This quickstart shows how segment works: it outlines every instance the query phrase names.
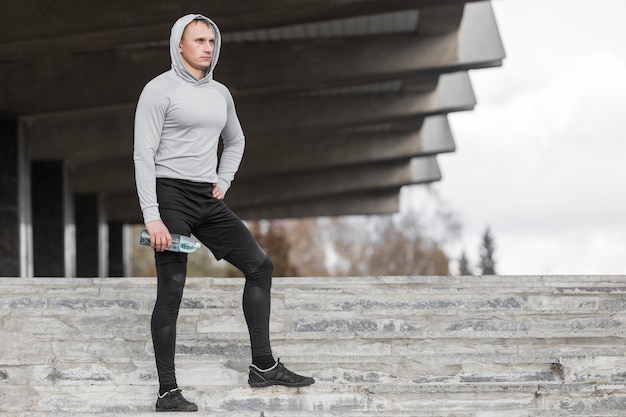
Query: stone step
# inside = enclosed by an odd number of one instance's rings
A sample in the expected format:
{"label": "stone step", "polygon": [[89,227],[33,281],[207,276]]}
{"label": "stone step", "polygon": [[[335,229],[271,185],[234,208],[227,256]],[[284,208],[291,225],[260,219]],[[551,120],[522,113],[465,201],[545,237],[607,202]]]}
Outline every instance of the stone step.
{"label": "stone step", "polygon": [[[298,338],[323,340],[327,338],[348,339],[356,336],[367,339],[394,338],[417,339],[440,338],[555,338],[578,337],[623,337],[626,332],[626,313],[620,315],[607,313],[603,315],[575,314],[546,315],[540,314],[500,314],[496,317],[473,314],[413,316],[409,318],[395,317],[391,314],[362,318],[350,312],[321,313],[304,318],[273,312],[272,332],[279,338]],[[149,333],[149,315],[127,312],[80,315],[68,310],[51,315],[7,314],[0,316],[3,331],[47,337],[51,340],[79,339],[86,337],[97,340],[119,337],[130,339]],[[241,312],[232,312],[228,315],[215,311],[198,315],[188,315],[182,310],[178,322],[178,334],[198,334],[205,339],[247,339],[247,329]]]}
{"label": "stone step", "polygon": [[[435,292],[452,290],[462,292],[485,289],[495,293],[503,290],[508,292],[525,291],[537,291],[543,289],[548,289],[554,292],[578,292],[605,293],[615,291],[626,292],[626,276],[487,276],[481,277],[395,276],[374,277],[300,277],[296,278],[274,277],[274,291],[279,291],[283,288],[290,292],[310,292],[329,293],[347,290],[351,292],[368,292],[372,287],[380,291],[401,292],[407,290],[421,292]],[[52,291],[66,289],[71,292],[80,293],[97,293],[106,289],[115,289],[123,291],[134,288],[155,289],[156,278],[126,278],[1,278],[0,288],[27,293],[36,293],[42,290]],[[225,278],[187,277],[186,292],[196,290],[221,292],[240,291],[244,282],[244,278]]]}
{"label": "stone step", "polygon": [[[335,383],[356,383],[360,382],[383,383],[390,385],[416,385],[438,383],[460,384],[471,383],[507,383],[530,384],[553,383],[598,383],[621,384],[626,383],[626,360],[624,356],[596,355],[581,354],[581,356],[528,358],[511,354],[492,361],[485,359],[454,354],[444,357],[425,355],[418,357],[392,356],[357,356],[353,357],[325,356],[306,357],[286,355],[284,360],[294,369],[313,376],[320,382]],[[0,364],[0,381],[7,384],[22,385],[34,384],[41,385],[55,384],[59,385],[83,383],[122,384],[143,384],[155,380],[154,359],[151,354],[136,355],[132,352],[127,352],[125,357],[88,357],[88,352],[76,351],[48,357],[43,355],[14,362]],[[246,383],[249,355],[233,356],[229,354],[209,357],[189,354],[184,351],[177,356],[177,367],[182,380],[215,385]],[[122,347],[118,346],[112,351],[119,351]]]}
{"label": "stone step", "polygon": [[[539,312],[543,315],[573,313],[601,314],[626,311],[626,280],[614,276],[610,282],[599,278],[592,282],[577,283],[566,280],[560,283],[539,281],[522,287],[516,279],[513,286],[500,284],[494,287],[480,282],[462,282],[448,283],[449,277],[439,277],[431,283],[413,285],[412,280],[396,277],[347,279],[318,278],[313,283],[303,278],[276,278],[273,289],[274,311],[285,310],[295,312],[354,312],[363,315],[389,314],[427,314],[450,315],[507,311],[532,314]],[[75,314],[104,313],[110,310],[128,310],[149,313],[154,303],[156,280],[148,278],[120,279],[30,279],[3,279],[0,283],[0,311],[8,309],[27,314],[31,311],[44,315],[51,311],[72,310]],[[189,278],[186,286],[182,309],[212,311],[221,314],[240,311],[242,279]]]}
{"label": "stone step", "polygon": [[[250,354],[248,335],[241,309],[242,279],[188,278],[178,325],[177,372],[188,396],[199,401],[201,412],[195,415],[305,417],[325,415],[368,416],[524,417],[529,416],[623,416],[626,408],[626,277],[419,277],[277,278],[274,283],[272,337],[274,352],[291,368],[317,378],[314,386],[295,390],[278,387],[260,390],[247,387],[247,369]],[[157,381],[149,327],[156,286],[154,278],[90,279],[0,279],[0,416],[152,415]]]}
{"label": "stone step", "polygon": [[[421,358],[389,357],[306,357],[288,356],[286,360],[289,366],[312,376],[320,383],[373,383],[391,385],[415,386],[437,383],[455,384],[480,383],[489,384],[498,383],[535,384],[554,383],[621,384],[626,383],[626,359],[622,357],[592,357],[584,356],[554,359],[542,361],[526,362],[519,358],[506,361],[476,362],[469,360],[452,361],[450,357],[443,360],[426,356]],[[0,365],[0,382],[13,385],[30,385],[118,384],[141,385],[157,380],[153,357],[131,357],[123,361],[100,359],[69,359],[53,357],[31,364],[14,364]],[[177,369],[182,380],[190,384],[211,385],[246,384],[249,358],[233,358],[205,359],[180,355],[177,358]]]}
{"label": "stone step", "polygon": [[[335,385],[317,384],[310,387],[295,389],[276,387],[253,389],[244,385],[200,387],[183,389],[186,396],[198,403],[200,415],[301,416],[311,415],[376,416],[384,415],[397,416],[411,415],[416,416],[508,416],[512,415],[561,416],[615,416],[622,415],[626,402],[626,386],[578,384],[511,385],[507,384],[487,385],[456,385],[392,386],[377,384],[349,384]],[[104,415],[141,415],[151,413],[155,402],[154,386],[80,386],[32,386],[0,386],[0,410],[5,416],[20,415],[74,415],[78,413]]]}
{"label": "stone step", "polygon": [[[352,363],[364,370],[371,369],[372,363],[416,363],[419,368],[426,365],[429,370],[440,365],[443,369],[462,363],[493,364],[497,370],[499,365],[579,363],[579,374],[595,368],[623,369],[626,348],[621,338],[539,339],[522,338],[516,339],[409,339],[385,338],[375,334],[368,338],[351,335],[342,339],[323,339],[283,338],[273,335],[274,349],[277,355],[293,359],[302,358],[302,348],[306,346],[307,360],[302,360],[314,367],[323,367],[327,359],[337,363]],[[0,347],[0,366],[44,365],[58,361],[81,364],[94,362],[108,364],[126,363],[130,361],[151,361],[153,356],[149,333],[131,340],[120,338],[94,340],[84,335],[80,338],[60,340],[49,340],[47,336],[27,337],[19,333],[4,333],[4,340]],[[178,335],[177,346],[179,360],[210,362],[239,361],[247,364],[250,352],[247,338],[242,335],[236,340],[230,335],[222,335],[223,339],[205,339],[192,335]],[[625,371],[615,376],[625,378]],[[608,381],[622,382],[622,378]]]}
{"label": "stone step", "polygon": [[[272,333],[272,344],[277,355],[287,358],[302,356],[302,349],[306,347],[306,352],[313,357],[350,358],[373,358],[377,360],[388,358],[424,358],[444,364],[465,361],[484,363],[553,363],[568,359],[588,356],[613,358],[626,355],[623,338],[581,337],[594,340],[595,344],[577,347],[569,345],[571,339],[563,338],[553,339],[558,343],[563,343],[562,347],[551,345],[541,348],[542,343],[549,343],[546,338],[479,338],[396,338],[392,335],[371,334],[367,335],[354,334],[341,338],[307,338],[283,337],[279,334]],[[8,339],[0,343],[0,365],[15,365],[36,364],[56,358],[81,362],[95,359],[115,363],[122,357],[132,356],[139,359],[152,356],[151,336],[147,332],[142,336],[136,335],[132,338],[92,339],[86,336],[60,340],[50,340],[44,336],[34,338],[18,333],[2,333]],[[222,335],[218,338],[204,338],[200,335],[178,336],[177,351],[181,356],[199,360],[209,360],[223,358],[230,360],[248,360],[250,352],[248,338],[242,334]],[[526,346],[511,346],[494,349],[476,345],[483,343],[497,343],[502,345],[511,341],[525,342]]]}
{"label": "stone step", "polygon": [[[522,316],[526,315],[547,317],[571,315],[606,316],[610,313],[626,313],[626,300],[623,295],[609,295],[589,297],[583,296],[536,296],[493,298],[469,298],[441,297],[383,300],[374,300],[355,296],[327,297],[322,301],[317,297],[284,297],[274,294],[272,310],[294,316],[324,315],[359,317],[405,317],[434,315],[439,316],[484,316],[489,314],[504,313]],[[138,317],[150,315],[154,302],[153,297],[142,302],[136,299],[123,299],[118,295],[114,297],[105,295],[89,298],[66,295],[52,295],[45,297],[31,297],[25,296],[0,298],[0,317],[11,315],[29,317],[48,317],[71,311],[73,316],[99,316],[123,314],[127,311]],[[211,316],[226,316],[239,315],[241,311],[241,293],[235,297],[221,296],[213,298],[197,298],[186,294],[180,309],[190,315]]]}
{"label": "stone step", "polygon": [[[344,293],[330,294],[287,294],[274,290],[274,309],[296,311],[335,311],[358,312],[364,314],[384,313],[390,311],[417,313],[457,314],[461,312],[468,313],[480,313],[494,311],[540,312],[544,314],[558,314],[564,312],[574,312],[601,313],[626,311],[626,301],[623,293],[587,294],[504,294],[500,297],[482,294],[422,294],[404,291],[400,294],[393,295],[368,292],[367,294]],[[45,311],[70,310],[88,314],[95,310],[126,310],[148,312],[152,309],[155,294],[151,291],[147,294],[137,294],[127,291],[126,295],[118,291],[101,292],[95,295],[57,292],[39,294],[5,294],[0,297],[0,307],[18,311],[35,311],[45,315]],[[234,293],[205,293],[186,291],[181,307],[190,310],[206,310],[239,311],[241,302],[241,288]]]}

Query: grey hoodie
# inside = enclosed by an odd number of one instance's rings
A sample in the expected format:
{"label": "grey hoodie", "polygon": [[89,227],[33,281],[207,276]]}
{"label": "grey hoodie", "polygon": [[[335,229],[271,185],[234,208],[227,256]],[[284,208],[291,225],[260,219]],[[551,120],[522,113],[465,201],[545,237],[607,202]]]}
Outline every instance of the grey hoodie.
{"label": "grey hoodie", "polygon": [[[138,195],[145,223],[160,219],[156,193],[156,178],[183,179],[203,183],[218,184],[225,194],[228,190],[242,159],[245,143],[244,135],[237,116],[232,96],[226,87],[213,79],[213,72],[218,60],[221,44],[221,38],[218,26],[204,15],[190,14],[177,20],[171,31],[170,46],[172,68],[147,83],[139,97],[135,117],[134,150],[135,177]],[[203,20],[213,27],[215,34],[215,45],[211,65],[203,79],[198,80],[186,69],[179,51],[179,44],[185,27],[194,20]],[[217,154],[220,135],[224,145],[219,167]]]}

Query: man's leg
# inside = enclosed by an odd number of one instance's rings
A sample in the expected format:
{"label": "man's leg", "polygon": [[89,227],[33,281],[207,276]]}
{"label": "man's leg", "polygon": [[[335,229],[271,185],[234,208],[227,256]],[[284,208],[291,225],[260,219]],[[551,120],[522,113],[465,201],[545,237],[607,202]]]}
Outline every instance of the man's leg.
{"label": "man's leg", "polygon": [[258,244],[246,226],[230,209],[223,201],[212,199],[207,205],[203,221],[193,228],[192,232],[201,242],[211,250],[217,259],[225,259],[239,269],[246,278],[243,296],[243,309],[250,336],[253,360],[250,370],[249,384],[256,387],[272,385],[303,386],[314,383],[314,379],[298,375],[286,369],[279,361],[275,361],[271,351],[269,332],[271,300],[271,291],[273,264]]}
{"label": "man's leg", "polygon": [[244,240],[226,255],[225,259],[239,269],[246,278],[242,300],[243,311],[249,332],[251,345],[253,364],[263,369],[267,369],[275,364],[271,349],[269,332],[271,303],[271,290],[273,265],[270,259],[259,246],[248,231]]}
{"label": "man's leg", "polygon": [[302,376],[290,371],[279,361],[275,361],[271,350],[269,333],[271,302],[271,290],[273,266],[272,262],[246,228],[245,237],[224,258],[243,272],[246,278],[243,296],[243,310],[250,336],[253,363],[250,367],[248,383],[254,387],[263,387],[273,385],[280,385],[298,387],[311,385],[315,382],[313,378]]}
{"label": "man's leg", "polygon": [[[156,411],[198,411],[197,405],[185,399],[177,385],[175,370],[176,324],[186,279],[187,254],[168,251],[155,252],[155,257],[157,277],[157,297],[152,317],[151,328],[157,370],[159,381],[159,394],[156,404]],[[170,233],[189,235],[190,223],[193,218],[193,214],[189,212],[185,191],[185,185],[176,181],[157,179],[157,194],[162,220],[167,227]]]}
{"label": "man's leg", "polygon": [[152,316],[151,325],[152,337],[159,383],[159,393],[156,404],[156,411],[198,411],[197,405],[185,399],[177,385],[174,365],[176,338],[176,324],[186,278],[186,257],[179,253],[166,252],[162,253],[156,251],[157,273],[157,297]]}
{"label": "man's leg", "polygon": [[176,324],[186,278],[186,263],[180,262],[165,263],[157,266],[157,297],[152,316],[151,327],[153,344],[160,387],[159,391],[161,395],[177,387],[174,362],[176,338]]}

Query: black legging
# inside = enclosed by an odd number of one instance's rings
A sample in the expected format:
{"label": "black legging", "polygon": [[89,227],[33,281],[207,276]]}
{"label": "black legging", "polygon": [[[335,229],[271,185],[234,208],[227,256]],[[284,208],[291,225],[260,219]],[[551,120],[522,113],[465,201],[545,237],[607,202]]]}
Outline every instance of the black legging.
{"label": "black legging", "polygon": [[[159,381],[162,386],[176,384],[174,360],[176,339],[176,324],[186,278],[186,262],[175,262],[157,266],[157,297],[152,316],[151,325],[152,335]],[[250,258],[240,256],[247,253],[243,248],[237,247],[224,258],[243,272],[246,278],[243,294],[243,311],[249,332],[252,353],[253,357],[272,355],[269,334],[269,326],[271,302],[270,292],[271,288],[273,265],[270,259],[265,255],[261,263],[250,262]]]}
{"label": "black legging", "polygon": [[[188,235],[192,234],[211,250],[217,259],[224,258],[240,270],[246,278],[243,294],[243,310],[249,331],[253,361],[257,358],[272,356],[269,338],[269,328],[273,264],[240,219],[222,201],[211,198],[212,184],[194,183],[189,181],[158,178],[157,183],[157,194],[161,218],[171,233]],[[166,251],[155,253],[157,277],[157,297],[152,316],[151,327],[157,370],[161,387],[176,385],[174,361],[176,340],[176,323],[185,285],[187,254]]]}

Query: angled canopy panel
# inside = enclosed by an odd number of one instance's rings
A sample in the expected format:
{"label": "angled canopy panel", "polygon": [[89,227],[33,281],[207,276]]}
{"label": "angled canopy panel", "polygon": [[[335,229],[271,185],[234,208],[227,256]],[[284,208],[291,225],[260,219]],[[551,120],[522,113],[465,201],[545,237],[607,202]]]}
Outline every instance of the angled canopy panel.
{"label": "angled canopy panel", "polygon": [[190,0],[177,1],[95,2],[79,7],[69,0],[20,2],[11,0],[0,3],[0,113],[18,115],[31,160],[64,160],[69,168],[75,192],[100,194],[106,203],[108,219],[132,223],[142,221],[135,192],[132,158],[134,111],[138,97],[147,80],[170,68],[168,42],[170,26],[178,17],[193,10],[214,18],[224,34],[223,50],[214,76],[232,91],[247,143],[243,162],[226,199],[242,218],[262,218],[395,212],[401,186],[441,180],[435,156],[456,149],[446,114],[473,109],[476,103],[467,70],[502,65],[504,52],[490,1],[461,0],[246,0],[231,2],[210,0],[201,4]]}
{"label": "angled canopy panel", "polygon": [[[373,132],[358,134],[344,134],[319,131],[304,138],[290,135],[272,139],[268,146],[254,146],[256,158],[246,160],[236,178],[238,182],[246,179],[307,171],[319,171],[320,176],[325,176],[324,170],[337,166],[362,165],[390,161],[407,160],[420,156],[434,155],[454,151],[455,147],[451,130],[446,116],[432,116],[426,117],[419,131],[395,131]],[[339,149],[330,153],[329,149]]]}
{"label": "angled canopy panel", "polygon": [[[71,53],[89,50],[103,50],[122,46],[162,42],[169,32],[173,20],[187,13],[202,13],[212,18],[225,33],[238,31],[255,30],[324,21],[424,8],[438,9],[444,6],[462,7],[465,3],[478,0],[360,0],[349,1],[335,0],[284,0],[262,1],[255,0],[221,1],[207,1],[200,5],[196,0],[179,0],[175,2],[166,0],[144,1],[110,0],[106,2],[93,2],[87,6],[79,7],[72,0],[57,0],[47,8],[41,1],[27,1],[7,0],[1,3],[0,27],[8,29],[0,32],[0,56],[5,60],[16,60],[36,54],[48,54]],[[27,17],[30,25],[23,24]]]}
{"label": "angled canopy panel", "polygon": [[354,215],[366,213],[371,214],[391,214],[396,212],[400,209],[399,196],[400,188],[368,194],[348,194],[337,196],[285,202],[279,206],[273,205],[255,206],[253,207],[230,205],[242,218],[253,220],[272,218],[297,218]]}
{"label": "angled canopy panel", "polygon": [[[252,206],[272,203],[279,204],[286,201],[356,193],[397,188],[407,185],[427,183],[437,181],[442,178],[435,157],[419,157],[408,161],[388,162],[383,164],[340,167],[327,170],[322,176],[320,172],[304,172],[294,176],[287,176],[265,177],[238,182],[228,193],[228,203],[241,206],[245,205]],[[253,192],[259,188],[264,189],[263,193]]]}

